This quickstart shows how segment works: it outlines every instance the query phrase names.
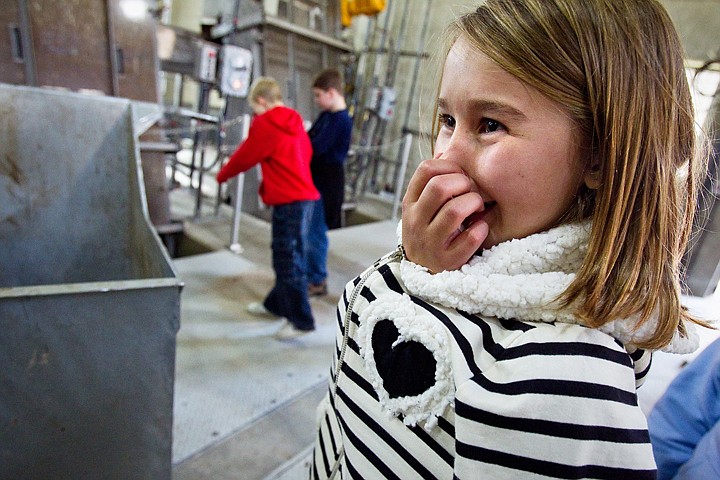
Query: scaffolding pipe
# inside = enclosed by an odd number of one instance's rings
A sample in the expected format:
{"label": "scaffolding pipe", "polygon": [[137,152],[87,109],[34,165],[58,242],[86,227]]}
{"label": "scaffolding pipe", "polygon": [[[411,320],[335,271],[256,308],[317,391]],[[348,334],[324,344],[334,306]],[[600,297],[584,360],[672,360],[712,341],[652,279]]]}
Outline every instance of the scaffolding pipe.
{"label": "scaffolding pipe", "polygon": [[408,164],[410,149],[413,138],[411,133],[406,133],[403,139],[403,145],[401,161],[399,166],[400,174],[398,174],[395,188],[392,212],[392,220],[398,220],[398,211],[400,206],[402,191],[406,169]]}
{"label": "scaffolding pipe", "polygon": [[402,16],[400,29],[393,47],[390,53],[386,75],[385,85],[394,85],[397,68],[399,61],[400,53],[402,49],[402,42],[406,35],[407,26],[408,20],[410,16],[408,12],[411,2],[405,2]]}
{"label": "scaffolding pipe", "polygon": [[[409,17],[408,12],[410,6],[410,2],[405,2],[401,21],[401,25],[396,40],[389,53],[384,87],[394,87],[397,68],[399,61],[402,42],[406,35],[408,20]],[[372,165],[372,183],[376,185],[380,184],[381,188],[385,188],[388,183],[388,169],[387,164],[381,173],[378,170],[378,162],[376,159]],[[373,135],[372,145],[383,144],[388,120],[380,118],[378,126]],[[379,103],[381,105],[386,92],[383,89],[380,94]],[[397,171],[397,167],[393,172],[393,179],[392,184],[396,183]],[[383,176],[379,182],[378,177]]]}
{"label": "scaffolding pipe", "polygon": [[[388,5],[385,12],[384,25],[381,32],[380,45],[380,50],[385,49],[388,36],[388,31],[390,27],[390,21],[394,11],[394,2],[388,0]],[[372,142],[374,135],[374,124],[373,119],[366,119],[363,123],[363,127],[360,140],[360,145],[365,146]],[[378,54],[373,55],[373,72],[372,74],[370,88],[365,90],[366,96],[368,89],[372,96],[374,88],[379,87],[380,66],[378,60]]]}
{"label": "scaffolding pipe", "polygon": [[[412,108],[412,100],[415,96],[415,90],[422,60],[422,54],[417,56],[410,86],[408,100],[406,104],[405,116],[403,126],[403,132],[408,131],[410,113]],[[425,14],[417,49],[418,53],[424,50],[427,32],[430,16],[431,0],[427,0],[426,3],[426,14]]]}
{"label": "scaffolding pipe", "polygon": [[[234,199],[234,204],[232,220],[231,238],[229,248],[232,252],[237,254],[242,253],[243,249],[239,241],[239,227],[241,212],[244,181],[244,173],[240,173],[237,177]],[[245,140],[248,136],[250,124],[250,114],[244,114],[243,119],[242,138],[241,142]]]}
{"label": "scaffolding pipe", "polygon": [[32,23],[30,19],[28,0],[19,0],[17,5],[18,9],[18,15],[21,26],[20,31],[22,49],[24,66],[25,79],[26,85],[37,87],[38,85],[35,54],[32,39]]}
{"label": "scaffolding pipe", "polygon": [[115,29],[114,22],[115,14],[112,2],[107,2],[106,7],[108,42],[108,52],[110,64],[112,72],[111,79],[112,84],[111,88],[112,92],[112,96],[120,96],[119,75],[121,72],[118,55],[119,51],[116,41],[115,34]]}
{"label": "scaffolding pipe", "polygon": [[[395,83],[395,76],[397,72],[397,67],[400,60],[400,53],[407,29],[408,19],[409,18],[408,11],[410,5],[406,2],[403,9],[400,25],[396,40],[391,45],[388,51],[388,59],[383,87],[393,87]],[[371,172],[370,174],[371,184],[384,189],[388,184],[388,165],[386,162],[382,171],[377,158],[375,158],[370,166]],[[379,116],[376,127],[372,135],[371,145],[382,145],[385,140],[385,132],[388,121]],[[380,91],[380,95],[378,102],[381,106],[386,93],[384,89]],[[392,176],[394,177],[392,183],[395,183],[397,170],[395,169]]]}
{"label": "scaffolding pipe", "polygon": [[[417,87],[417,81],[423,56],[419,54],[416,59],[407,102],[405,112],[402,130],[403,133],[409,133],[409,119],[412,107],[412,100],[415,96],[415,91]],[[430,16],[431,0],[427,0],[426,7],[426,12],[418,44],[418,53],[425,49],[424,48],[429,20]],[[398,185],[402,188],[404,181],[405,172],[403,169],[402,176],[397,168],[394,173],[393,184]],[[401,159],[400,154],[402,153],[398,152],[398,164]]]}
{"label": "scaffolding pipe", "polygon": [[[354,117],[356,113],[359,102],[362,98],[362,79],[364,76],[367,65],[367,56],[360,55],[359,58],[354,80],[352,107],[351,111]],[[365,36],[364,45],[368,46],[370,45],[371,33],[375,31],[377,23],[376,22],[376,17],[369,18],[369,23],[366,29]]]}
{"label": "scaffolding pipe", "polygon": [[297,75],[297,71],[295,53],[295,34],[290,33],[287,35],[288,61],[288,80],[287,78],[288,105],[293,108],[297,108],[298,89],[296,79]]}
{"label": "scaffolding pipe", "polygon": [[[221,169],[223,165],[224,150],[223,141],[225,137],[225,128],[224,124],[228,109],[228,102],[225,100],[222,111],[219,117],[216,147],[217,156],[214,164],[218,164]],[[222,194],[222,189],[221,184],[217,183],[216,196],[214,210],[214,214],[217,218],[219,212]]]}
{"label": "scaffolding pipe", "polygon": [[[378,119],[376,111],[375,114],[363,119],[360,141],[361,146],[375,145],[375,131]],[[359,155],[359,169],[370,169],[370,175],[360,175],[359,178],[362,178],[362,184],[360,190],[362,195],[367,188],[367,182],[369,177],[371,182],[375,181],[376,162],[370,160],[366,154]],[[384,25],[381,34],[380,50],[385,49],[390,25],[390,21],[393,15],[395,2],[389,1],[385,12]],[[377,60],[377,53],[374,57],[374,66],[371,86],[369,90],[371,95],[376,87],[379,87],[378,82],[380,71],[379,63]],[[380,96],[377,100],[379,106],[382,99]]]}

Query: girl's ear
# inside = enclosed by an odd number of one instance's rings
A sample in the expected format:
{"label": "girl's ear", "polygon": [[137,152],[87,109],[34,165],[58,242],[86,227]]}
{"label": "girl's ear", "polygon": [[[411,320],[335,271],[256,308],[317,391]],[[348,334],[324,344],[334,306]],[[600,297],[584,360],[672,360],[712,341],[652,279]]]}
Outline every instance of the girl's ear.
{"label": "girl's ear", "polygon": [[601,174],[599,162],[596,158],[592,158],[589,162],[583,177],[584,182],[587,187],[592,190],[595,190],[599,188],[601,181]]}
{"label": "girl's ear", "polygon": [[584,182],[587,187],[592,190],[598,189],[600,185],[600,173],[599,169],[588,169],[584,176]]}

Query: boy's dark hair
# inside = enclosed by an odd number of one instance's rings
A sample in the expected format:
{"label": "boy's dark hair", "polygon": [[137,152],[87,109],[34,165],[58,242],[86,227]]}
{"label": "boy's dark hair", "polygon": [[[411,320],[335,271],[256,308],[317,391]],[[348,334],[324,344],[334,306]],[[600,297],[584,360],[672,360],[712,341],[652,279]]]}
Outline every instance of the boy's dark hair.
{"label": "boy's dark hair", "polygon": [[340,71],[335,68],[328,68],[319,73],[315,78],[312,88],[318,88],[322,90],[327,91],[332,88],[342,95],[343,91],[343,77]]}

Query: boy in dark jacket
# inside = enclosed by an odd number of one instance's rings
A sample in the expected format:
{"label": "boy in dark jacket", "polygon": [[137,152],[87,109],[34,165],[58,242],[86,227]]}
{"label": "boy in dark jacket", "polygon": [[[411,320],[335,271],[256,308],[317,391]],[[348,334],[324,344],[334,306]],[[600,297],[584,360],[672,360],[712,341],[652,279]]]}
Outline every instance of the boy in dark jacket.
{"label": "boy in dark jacket", "polygon": [[339,70],[330,68],[323,71],[315,78],[312,90],[315,103],[322,111],[308,132],[311,140],[313,152],[311,167],[313,181],[321,195],[321,199],[314,205],[310,223],[308,259],[307,270],[309,282],[308,293],[313,296],[327,294],[327,257],[328,245],[327,230],[341,227],[341,211],[344,198],[345,184],[344,165],[351,141],[352,127],[352,120],[348,112],[343,92],[343,79]]}
{"label": "boy in dark jacket", "polygon": [[254,302],[248,305],[248,311],[255,314],[271,314],[288,320],[274,336],[282,340],[292,338],[314,330],[314,321],[308,300],[305,255],[311,210],[314,203],[320,196],[313,183],[310,171],[312,148],[299,113],[283,104],[280,87],[273,78],[261,77],[254,82],[249,95],[249,102],[256,115],[252,121],[247,139],[240,145],[217,175],[217,182],[222,183],[260,163],[262,176],[259,193],[264,203],[273,207],[272,218],[272,262],[276,278],[274,286],[263,302]]}

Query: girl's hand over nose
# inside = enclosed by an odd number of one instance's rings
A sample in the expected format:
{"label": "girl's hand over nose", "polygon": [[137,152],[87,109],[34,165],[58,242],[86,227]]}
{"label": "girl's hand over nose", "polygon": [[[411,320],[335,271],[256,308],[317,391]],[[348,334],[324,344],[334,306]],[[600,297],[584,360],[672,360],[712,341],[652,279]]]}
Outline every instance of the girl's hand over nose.
{"label": "girl's hand over nose", "polygon": [[476,185],[455,162],[438,158],[443,154],[439,153],[432,159],[424,161],[420,164],[410,180],[402,205],[402,242],[408,260],[427,268],[433,273],[458,269],[468,261],[478,249],[488,235],[488,224],[481,220],[484,204]]}

